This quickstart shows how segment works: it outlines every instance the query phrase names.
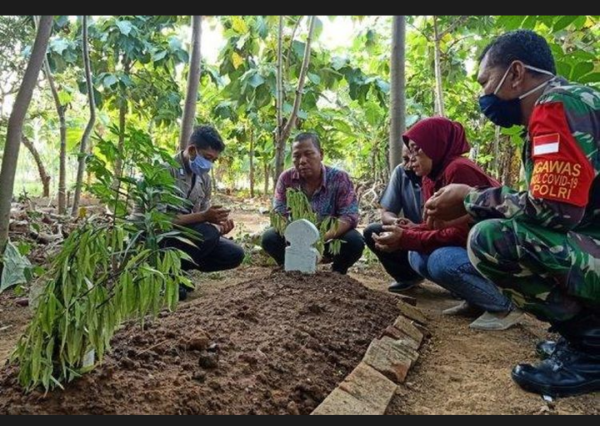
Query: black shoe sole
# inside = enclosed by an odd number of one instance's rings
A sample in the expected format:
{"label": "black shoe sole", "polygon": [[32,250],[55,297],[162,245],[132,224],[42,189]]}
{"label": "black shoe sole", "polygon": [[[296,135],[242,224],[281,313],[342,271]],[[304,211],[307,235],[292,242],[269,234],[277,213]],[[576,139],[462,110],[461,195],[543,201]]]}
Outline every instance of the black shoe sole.
{"label": "black shoe sole", "polygon": [[555,397],[566,397],[592,393],[596,392],[600,392],[600,379],[596,380],[577,386],[556,386],[544,385],[530,381],[513,373],[511,375],[513,380],[524,390],[533,393]]}

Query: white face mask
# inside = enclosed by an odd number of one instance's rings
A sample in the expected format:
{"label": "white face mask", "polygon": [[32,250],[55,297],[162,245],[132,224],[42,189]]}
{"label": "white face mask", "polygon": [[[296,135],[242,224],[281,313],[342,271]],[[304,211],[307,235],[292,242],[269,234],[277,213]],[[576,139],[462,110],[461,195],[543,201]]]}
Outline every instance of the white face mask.
{"label": "white face mask", "polygon": [[[527,92],[519,96],[518,99],[522,99],[528,96],[541,88],[545,86],[555,79],[556,77],[555,75],[548,71],[524,64],[524,68],[538,72],[544,74],[551,76],[553,78],[544,82]],[[505,72],[500,82],[494,92],[495,96],[501,88],[510,70],[515,62],[512,62],[509,66]]]}

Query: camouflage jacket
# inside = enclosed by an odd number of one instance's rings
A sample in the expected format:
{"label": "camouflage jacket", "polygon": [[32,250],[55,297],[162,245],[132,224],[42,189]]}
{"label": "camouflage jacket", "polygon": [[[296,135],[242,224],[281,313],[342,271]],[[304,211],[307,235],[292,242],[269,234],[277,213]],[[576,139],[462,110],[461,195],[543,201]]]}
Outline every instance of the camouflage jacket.
{"label": "camouflage jacket", "polygon": [[505,218],[526,221],[559,232],[573,231],[600,239],[600,92],[588,87],[571,84],[562,79],[557,79],[548,85],[536,103],[528,126],[522,158],[525,169],[528,191],[518,192],[506,187],[472,191],[465,200],[466,209],[477,221],[494,218]]}

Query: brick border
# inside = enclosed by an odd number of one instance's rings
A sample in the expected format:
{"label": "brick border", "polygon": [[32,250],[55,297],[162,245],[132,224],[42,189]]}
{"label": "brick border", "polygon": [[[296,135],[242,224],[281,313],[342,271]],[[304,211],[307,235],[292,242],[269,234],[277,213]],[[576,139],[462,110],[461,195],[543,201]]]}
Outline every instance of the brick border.
{"label": "brick border", "polygon": [[418,351],[424,338],[423,334],[414,323],[426,326],[427,318],[419,309],[399,300],[398,307],[402,313],[393,324],[383,331],[382,336],[373,340],[360,363],[330,394],[310,415],[383,415],[391,401],[397,389],[397,385],[404,382],[408,373],[419,357]]}

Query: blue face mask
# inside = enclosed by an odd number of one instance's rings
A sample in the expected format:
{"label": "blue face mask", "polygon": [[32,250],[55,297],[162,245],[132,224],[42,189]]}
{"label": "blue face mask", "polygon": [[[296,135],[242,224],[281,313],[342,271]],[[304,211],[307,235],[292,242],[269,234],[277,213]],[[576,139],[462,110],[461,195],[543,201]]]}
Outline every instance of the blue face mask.
{"label": "blue face mask", "polygon": [[[550,83],[554,78],[546,81],[522,95],[514,99],[508,100],[503,100],[496,95],[501,88],[512,66],[512,63],[508,68],[493,94],[486,95],[479,97],[479,103],[482,113],[495,124],[502,127],[510,127],[521,124],[522,113],[521,110],[521,100]],[[551,72],[524,64],[525,68],[555,77]]]}
{"label": "blue face mask", "polygon": [[203,157],[202,154],[198,153],[193,161],[190,162],[190,167],[193,173],[199,176],[205,174],[209,173],[213,166],[213,162]]}

